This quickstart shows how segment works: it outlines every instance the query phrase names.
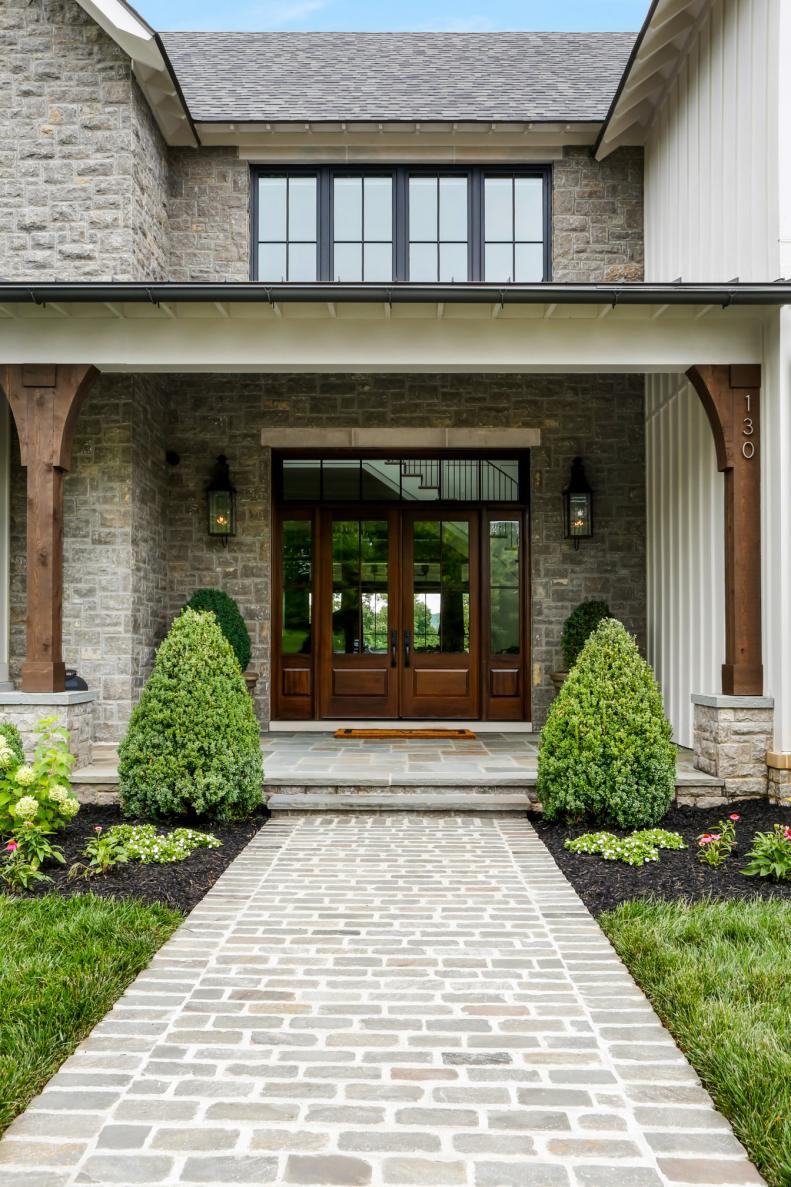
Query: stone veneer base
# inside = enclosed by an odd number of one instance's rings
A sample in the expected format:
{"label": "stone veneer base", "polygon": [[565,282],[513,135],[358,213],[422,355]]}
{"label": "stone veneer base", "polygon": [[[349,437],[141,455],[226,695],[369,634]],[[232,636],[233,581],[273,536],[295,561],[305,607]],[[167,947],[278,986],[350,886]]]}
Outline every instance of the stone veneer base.
{"label": "stone veneer base", "polygon": [[91,690],[51,693],[0,692],[0,720],[12,722],[20,731],[26,755],[31,756],[36,743],[36,725],[42,718],[55,717],[68,729],[70,738],[70,747],[79,767],[87,766],[91,762],[94,730],[94,705],[97,694]]}
{"label": "stone veneer base", "polygon": [[717,696],[693,694],[691,699],[694,707],[694,766],[705,773],[723,780],[726,801],[741,798],[764,798],[767,794],[768,783],[766,754],[771,748],[773,737],[774,701],[769,697]]}

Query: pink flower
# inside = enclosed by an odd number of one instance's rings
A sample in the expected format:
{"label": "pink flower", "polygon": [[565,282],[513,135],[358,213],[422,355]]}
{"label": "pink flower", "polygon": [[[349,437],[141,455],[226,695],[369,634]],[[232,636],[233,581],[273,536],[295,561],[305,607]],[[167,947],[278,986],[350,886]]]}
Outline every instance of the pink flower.
{"label": "pink flower", "polygon": [[705,834],[700,837],[699,842],[699,846],[704,846],[711,842],[713,838],[711,834]]}
{"label": "pink flower", "polygon": [[12,839],[7,842],[6,849],[8,852],[13,853],[18,849],[18,841]]}
{"label": "pink flower", "polygon": [[708,838],[712,841],[715,841],[721,839],[721,834],[711,834],[710,838]]}
{"label": "pink flower", "polygon": [[741,819],[740,815],[734,813],[729,815],[729,819],[734,822],[739,822]]}
{"label": "pink flower", "polygon": [[786,840],[791,840],[791,826],[786,826],[784,829],[784,836]]}
{"label": "pink flower", "polygon": [[99,825],[95,825],[95,831],[97,834],[103,831],[103,826]]}

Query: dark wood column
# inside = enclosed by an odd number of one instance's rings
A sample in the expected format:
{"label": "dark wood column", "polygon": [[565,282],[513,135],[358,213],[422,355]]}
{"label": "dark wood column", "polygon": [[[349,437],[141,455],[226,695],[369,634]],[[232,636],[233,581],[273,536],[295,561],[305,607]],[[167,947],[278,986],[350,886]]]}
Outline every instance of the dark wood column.
{"label": "dark wood column", "polygon": [[62,657],[63,492],[63,476],[70,463],[71,450],[79,409],[98,371],[86,365],[22,366],[0,367],[0,386],[7,396],[20,440],[21,460],[27,471],[27,636],[26,659],[22,669],[22,691],[49,692],[64,690],[65,668]]}
{"label": "dark wood column", "polygon": [[706,365],[691,368],[686,374],[697,392],[707,413],[715,440],[718,468],[725,476],[725,598],[726,644],[725,662],[722,668],[722,692],[728,695],[761,695],[763,690],[761,607],[760,405],[761,366]]}

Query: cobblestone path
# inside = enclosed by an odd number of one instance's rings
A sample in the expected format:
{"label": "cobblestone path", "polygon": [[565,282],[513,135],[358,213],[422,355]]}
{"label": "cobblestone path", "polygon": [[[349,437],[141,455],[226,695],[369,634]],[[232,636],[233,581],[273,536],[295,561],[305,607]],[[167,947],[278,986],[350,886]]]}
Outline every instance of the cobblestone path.
{"label": "cobblestone path", "polygon": [[670,1184],[756,1184],[762,1181],[678,1050],[525,819],[361,814],[286,818],[265,827],[0,1143],[0,1179],[4,1187],[73,1187],[78,1184],[238,1184],[515,1187],[659,1187]]}

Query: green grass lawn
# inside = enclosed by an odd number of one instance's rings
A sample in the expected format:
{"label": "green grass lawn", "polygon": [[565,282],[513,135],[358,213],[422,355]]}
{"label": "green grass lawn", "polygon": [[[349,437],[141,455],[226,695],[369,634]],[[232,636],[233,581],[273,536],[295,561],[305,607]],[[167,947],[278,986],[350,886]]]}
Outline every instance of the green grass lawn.
{"label": "green grass lawn", "polygon": [[706,1085],[721,1112],[728,1118],[756,1164],[772,1187],[788,1187],[791,1182],[791,901],[773,900],[684,903],[641,901],[629,902],[599,918],[603,928]]}
{"label": "green grass lawn", "polygon": [[30,899],[0,895],[0,1124],[0,1132],[20,1112],[103,1015],[181,921],[181,915],[167,907],[84,895],[65,897],[51,895]]}

